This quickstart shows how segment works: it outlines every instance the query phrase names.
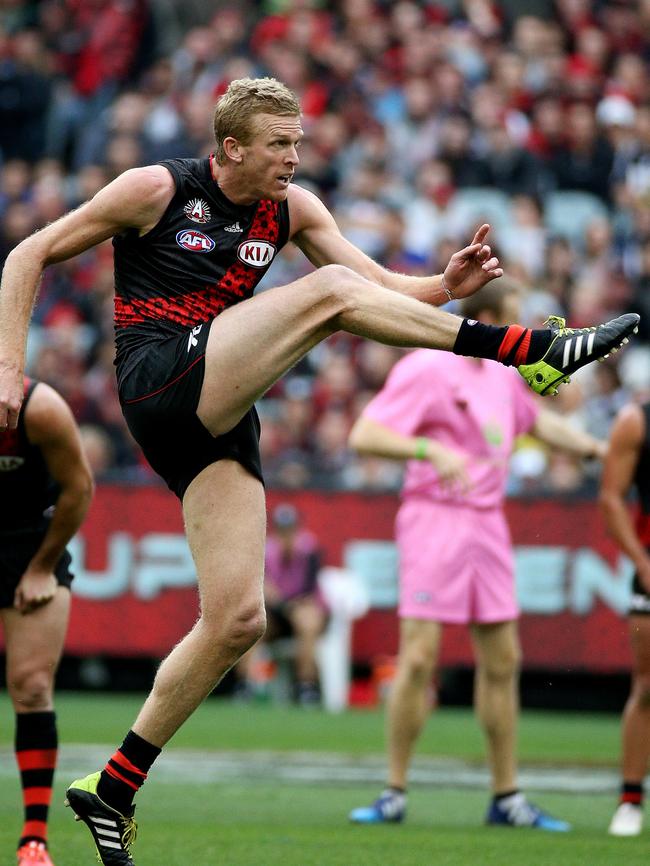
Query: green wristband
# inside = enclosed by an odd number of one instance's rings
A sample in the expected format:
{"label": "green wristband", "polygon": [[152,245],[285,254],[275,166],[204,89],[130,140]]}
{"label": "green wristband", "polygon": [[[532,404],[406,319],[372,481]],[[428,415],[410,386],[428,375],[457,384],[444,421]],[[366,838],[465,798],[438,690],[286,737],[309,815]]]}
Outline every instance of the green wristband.
{"label": "green wristband", "polygon": [[416,460],[424,460],[428,459],[427,450],[428,452],[428,439],[421,437],[416,440],[414,456]]}

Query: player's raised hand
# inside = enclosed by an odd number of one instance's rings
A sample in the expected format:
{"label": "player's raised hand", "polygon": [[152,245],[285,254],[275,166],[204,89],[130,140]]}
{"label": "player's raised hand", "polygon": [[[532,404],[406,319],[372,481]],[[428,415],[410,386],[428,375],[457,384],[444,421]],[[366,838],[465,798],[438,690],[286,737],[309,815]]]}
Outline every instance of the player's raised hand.
{"label": "player's raised hand", "polygon": [[483,224],[477,231],[470,245],[453,254],[444,272],[444,285],[452,294],[456,298],[463,298],[472,295],[488,282],[503,275],[503,271],[497,257],[492,255],[491,247],[484,242],[490,229],[489,224]]}

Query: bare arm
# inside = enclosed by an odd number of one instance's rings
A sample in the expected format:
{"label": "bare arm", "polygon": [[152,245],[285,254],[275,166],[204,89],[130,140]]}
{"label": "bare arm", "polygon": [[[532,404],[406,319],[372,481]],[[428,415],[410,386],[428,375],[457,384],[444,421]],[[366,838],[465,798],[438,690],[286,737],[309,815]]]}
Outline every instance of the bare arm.
{"label": "bare arm", "polygon": [[[377,263],[343,237],[334,219],[325,206],[316,196],[296,185],[291,185],[289,192],[290,222],[293,241],[316,267],[334,263],[343,265],[372,281],[385,287],[435,305],[445,304],[449,299],[443,287],[443,276],[415,277],[391,272]],[[503,272],[496,257],[492,257],[490,247],[484,243],[490,227],[486,224],[478,230],[469,246],[453,255],[444,273],[445,284],[458,299],[472,294],[492,279],[502,276]]]}
{"label": "bare arm", "polygon": [[143,233],[155,225],[173,195],[174,183],[168,171],[159,165],[129,170],[98,192],[93,199],[27,238],[11,251],[5,263],[0,288],[0,429],[16,426],[22,398],[24,359],[27,331],[41,275],[47,265],[69,259],[129,227],[137,228]]}
{"label": "bare arm", "polygon": [[550,446],[584,457],[595,457],[603,459],[607,450],[607,446],[605,442],[596,439],[587,433],[576,428],[563,417],[555,412],[545,409],[541,409],[537,417],[532,433],[542,441]]}
{"label": "bare arm", "polygon": [[647,591],[650,591],[650,557],[638,538],[629,509],[625,500],[633,480],[645,436],[645,420],[641,408],[635,405],[628,405],[620,411],[611,430],[609,447],[605,461],[600,493],[600,505],[609,531],[621,548],[632,560]]}
{"label": "bare arm", "polygon": [[50,474],[61,488],[49,527],[38,549],[34,554],[16,590],[15,605],[23,613],[48,602],[53,597],[57,585],[54,571],[68,543],[81,525],[90,504],[93,488],[92,475],[83,451],[78,429],[71,412],[64,400],[49,386],[39,382],[25,411],[25,428],[29,441],[39,448]]}
{"label": "bare arm", "polygon": [[349,444],[352,449],[363,455],[372,455],[395,460],[418,459],[428,460],[436,470],[440,481],[444,485],[452,485],[458,483],[465,492],[469,489],[469,478],[466,467],[467,456],[448,448],[429,438],[404,435],[367,417],[361,416],[355,423],[350,433]]}

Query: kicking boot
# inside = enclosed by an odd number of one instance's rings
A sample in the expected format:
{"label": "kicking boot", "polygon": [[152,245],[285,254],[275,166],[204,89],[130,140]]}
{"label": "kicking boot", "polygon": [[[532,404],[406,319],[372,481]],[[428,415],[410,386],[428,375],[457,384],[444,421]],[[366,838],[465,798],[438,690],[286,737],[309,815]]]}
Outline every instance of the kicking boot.
{"label": "kicking boot", "polygon": [[33,840],[21,845],[17,852],[17,866],[55,866],[48,853],[45,843]]}
{"label": "kicking boot", "polygon": [[566,822],[551,816],[535,805],[529,802],[523,793],[518,792],[500,800],[492,799],[486,818],[486,824],[491,825],[515,827],[525,827],[553,832],[568,832],[572,827]]}
{"label": "kicking boot", "polygon": [[349,820],[354,823],[361,824],[396,823],[402,822],[406,814],[406,795],[400,791],[388,788],[369,806],[356,808],[349,813]]}
{"label": "kicking boot", "polygon": [[75,780],[66,791],[65,806],[70,806],[75,814],[75,819],[86,823],[94,839],[99,859],[104,866],[135,866],[129,852],[136,837],[137,826],[133,818],[134,806],[128,815],[123,815],[103,802],[96,794],[100,771],[81,779]]}
{"label": "kicking boot", "polygon": [[520,365],[517,369],[532,389],[542,395],[557,394],[559,385],[570,381],[570,375],[590,362],[597,360],[602,361],[629,341],[629,337],[638,330],[639,314],[627,313],[599,326],[584,328],[566,328],[564,318],[551,315],[546,322],[554,336],[550,346],[542,358],[534,363]]}

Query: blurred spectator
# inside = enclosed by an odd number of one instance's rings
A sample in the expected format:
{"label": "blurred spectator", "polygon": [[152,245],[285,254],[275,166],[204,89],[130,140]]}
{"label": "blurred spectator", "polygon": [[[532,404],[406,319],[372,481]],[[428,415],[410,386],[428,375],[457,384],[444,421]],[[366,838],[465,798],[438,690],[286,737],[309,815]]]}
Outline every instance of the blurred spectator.
{"label": "blurred spectator", "polygon": [[560,189],[580,190],[592,193],[605,201],[610,199],[609,179],[613,163],[613,152],[610,144],[599,132],[593,110],[586,103],[575,103],[567,111],[565,123],[567,142],[559,148],[549,162],[550,168]]}
{"label": "blurred spectator", "polygon": [[316,536],[301,526],[301,520],[295,506],[283,502],[272,511],[270,532],[266,542],[264,588],[267,617],[267,628],[264,638],[240,660],[237,666],[238,682],[235,691],[235,697],[245,698],[254,693],[255,672],[265,645],[281,638],[295,637],[295,694],[297,702],[304,707],[320,703],[320,693],[316,660],[316,642],[325,627],[327,617],[325,607],[318,590],[317,579],[321,566],[321,554]]}

